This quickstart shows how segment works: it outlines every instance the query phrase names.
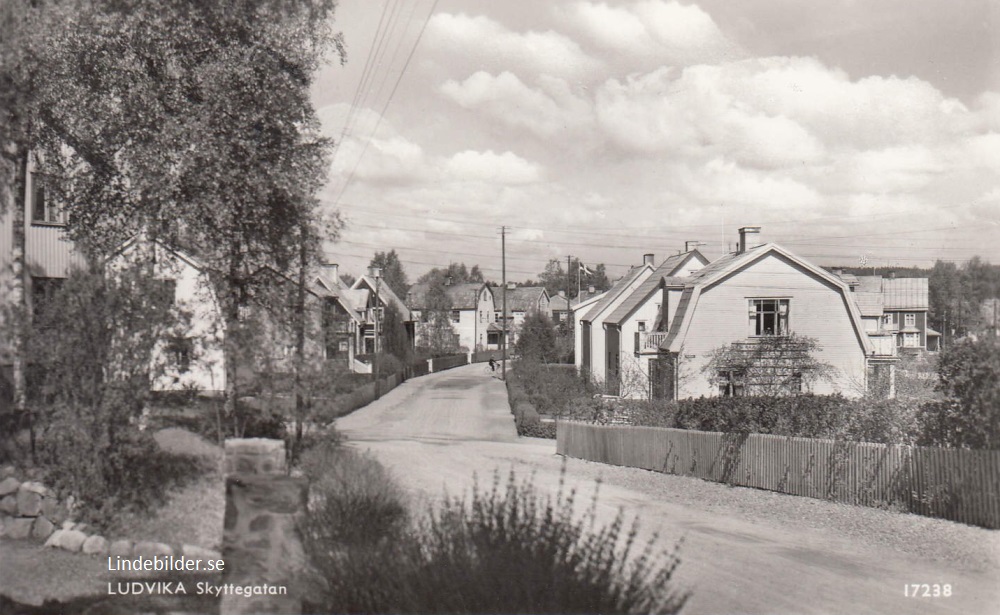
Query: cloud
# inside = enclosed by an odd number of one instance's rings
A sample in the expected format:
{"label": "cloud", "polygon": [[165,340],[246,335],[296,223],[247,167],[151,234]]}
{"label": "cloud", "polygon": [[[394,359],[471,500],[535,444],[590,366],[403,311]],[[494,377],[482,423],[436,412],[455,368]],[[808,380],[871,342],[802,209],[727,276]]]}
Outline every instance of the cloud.
{"label": "cloud", "polygon": [[467,150],[453,155],[445,164],[444,171],[449,179],[485,182],[499,184],[522,184],[536,182],[541,179],[541,168],[536,164],[530,162],[508,151],[501,154],[496,154],[491,150],[483,152]]}
{"label": "cloud", "polygon": [[552,30],[541,32],[531,31],[515,32],[487,16],[468,16],[464,14],[437,13],[430,19],[425,37],[428,46],[447,55],[446,61],[451,66],[457,63],[467,63],[481,67],[487,66],[528,75],[544,74],[572,79],[582,78],[597,67],[599,63],[587,55],[573,39]]}
{"label": "cloud", "polygon": [[634,70],[655,68],[666,65],[686,65],[716,62],[741,56],[743,52],[723,34],[710,16],[696,5],[683,5],[675,1],[647,0],[624,6],[610,6],[606,3],[576,2],[559,12],[574,30],[605,53],[611,52],[615,55],[614,63]]}
{"label": "cloud", "polygon": [[478,110],[490,117],[509,126],[525,128],[538,136],[550,137],[573,130],[590,123],[592,115],[589,102],[575,95],[566,81],[558,78],[543,76],[539,78],[542,88],[530,88],[514,74],[506,71],[494,76],[484,71],[478,71],[461,82],[450,80],[442,85],[441,90],[444,95],[464,108]]}

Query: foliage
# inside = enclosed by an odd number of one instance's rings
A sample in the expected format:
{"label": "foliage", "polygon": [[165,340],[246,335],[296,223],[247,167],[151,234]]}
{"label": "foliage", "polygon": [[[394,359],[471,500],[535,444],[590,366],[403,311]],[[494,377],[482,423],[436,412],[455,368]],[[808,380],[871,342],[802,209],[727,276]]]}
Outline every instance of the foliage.
{"label": "foliage", "polygon": [[408,362],[413,354],[413,348],[400,311],[394,303],[389,303],[384,310],[384,315],[381,325],[381,334],[384,352],[395,357],[401,362]]}
{"label": "foliage", "polygon": [[995,338],[985,338],[975,341],[969,340],[951,345],[942,351],[939,361],[939,390],[946,396],[944,401],[928,404],[923,407],[922,417],[925,427],[922,441],[926,444],[985,449],[1000,449],[1000,342]]}
{"label": "foliage", "polygon": [[807,392],[816,381],[830,378],[833,367],[817,359],[816,355],[821,348],[815,339],[795,334],[762,336],[747,342],[736,342],[724,345],[712,351],[709,360],[702,370],[710,380],[721,388],[727,387],[730,395],[761,395],[765,396],[792,395]]}
{"label": "foliage", "polygon": [[508,387],[510,391],[510,398],[512,405],[516,397],[523,395],[541,414],[564,418],[578,418],[576,412],[580,405],[593,397],[599,391],[592,383],[578,376],[575,367],[571,365],[544,365],[522,359],[513,364],[513,369],[508,372]]}
{"label": "foliage", "polygon": [[157,351],[159,340],[184,333],[185,317],[162,293],[162,286],[142,271],[126,270],[107,276],[97,272],[72,271],[63,285],[38,306],[28,346],[29,362],[36,368],[30,407],[37,434],[36,462],[42,466],[51,485],[75,495],[86,513],[99,520],[117,509],[142,509],[160,501],[166,487],[202,471],[194,460],[162,453],[149,435],[138,430],[137,421],[150,396],[150,382],[165,367],[166,358]]}
{"label": "foliage", "polygon": [[421,343],[432,356],[440,356],[452,353],[458,350],[457,336],[453,328],[451,320],[451,300],[446,291],[443,281],[437,280],[430,283],[426,298],[425,317],[427,321],[423,326]]}
{"label": "foliage", "polygon": [[572,258],[568,272],[562,268],[563,262],[559,259],[550,259],[546,266],[545,271],[540,274],[538,280],[539,285],[543,285],[551,296],[557,295],[559,291],[567,291],[567,296],[573,298],[577,296],[577,291],[580,287],[585,290],[592,286],[599,290],[605,290],[610,288],[610,283],[603,263],[587,267],[590,273],[584,273],[581,269],[581,261],[577,258]]}
{"label": "foliage", "polygon": [[557,333],[555,325],[547,315],[539,311],[535,311],[527,314],[521,326],[515,345],[515,353],[527,361],[543,363],[553,363],[559,360],[560,351],[557,345]]}
{"label": "foliage", "polygon": [[377,252],[369,263],[369,267],[377,267],[381,268],[381,275],[383,283],[387,285],[398,297],[405,298],[410,285],[405,271],[398,255],[394,249],[387,252]]}
{"label": "foliage", "polygon": [[440,284],[445,284],[450,277],[452,284],[469,283],[484,283],[485,279],[478,265],[474,265],[470,268],[463,263],[451,263],[445,268],[433,268],[418,278],[417,283],[427,283],[431,285]]}
{"label": "foliage", "polygon": [[[32,76],[27,146],[38,154],[39,176],[68,217],[67,233],[85,253],[110,254],[124,239],[142,233],[196,256],[211,281],[229,332],[237,327],[240,312],[274,281],[267,271],[289,272],[317,251],[319,231],[315,196],[325,176],[328,141],[322,137],[309,92],[312,75],[328,48],[343,51],[341,40],[328,29],[335,0],[241,0],[219,4],[180,1],[161,3],[96,0],[84,3],[50,4],[41,11],[26,45],[24,75]],[[237,367],[227,335],[225,356],[227,412],[234,410]],[[331,229],[339,228],[339,219],[333,214]]]}
{"label": "foliage", "polygon": [[[505,486],[496,474],[491,489],[474,488],[470,501],[450,497],[419,524],[401,531],[394,516],[382,532],[368,531],[372,520],[358,516],[348,519],[362,528],[356,533],[351,525],[324,530],[344,537],[319,535],[316,541],[306,541],[308,552],[322,579],[314,611],[356,613],[673,613],[680,610],[688,595],[673,589],[671,579],[679,562],[676,550],[659,553],[654,537],[641,550],[637,549],[637,522],[627,523],[622,512],[607,527],[597,524],[596,501],[581,518],[575,514],[575,492],[565,493],[562,487],[554,498],[540,496],[531,482],[517,482],[512,472]],[[380,483],[378,491],[391,494],[393,489]],[[385,518],[376,511],[374,519]]]}

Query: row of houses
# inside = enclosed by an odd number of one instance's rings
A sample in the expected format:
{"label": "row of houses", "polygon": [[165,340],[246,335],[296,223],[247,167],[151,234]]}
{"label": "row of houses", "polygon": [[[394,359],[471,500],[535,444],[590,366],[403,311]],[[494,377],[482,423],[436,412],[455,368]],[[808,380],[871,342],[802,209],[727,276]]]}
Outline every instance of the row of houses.
{"label": "row of houses", "polygon": [[573,306],[576,366],[604,384],[611,395],[674,399],[739,393],[741,386],[734,387],[731,379],[720,385],[720,374],[707,373],[714,351],[726,345],[760,343],[764,338],[794,334],[814,339],[818,347],[818,360],[832,367],[829,377],[812,384],[814,393],[840,393],[850,396],[862,396],[876,380],[889,382],[887,395],[893,395],[895,368],[900,352],[936,351],[940,335],[927,326],[928,296],[927,279],[853,275],[823,269],[779,245],[762,241],[760,227],[741,227],[736,250],[711,262],[696,249],[672,256],[656,266],[652,255],[646,255],[641,265],[633,267],[607,291]]}

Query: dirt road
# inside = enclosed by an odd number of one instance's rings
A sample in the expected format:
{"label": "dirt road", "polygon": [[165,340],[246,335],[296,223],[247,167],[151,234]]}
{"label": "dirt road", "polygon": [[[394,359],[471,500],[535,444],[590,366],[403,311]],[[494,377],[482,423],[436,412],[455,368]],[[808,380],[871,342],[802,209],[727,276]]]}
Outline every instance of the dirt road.
{"label": "dirt road", "polygon": [[[598,513],[607,522],[621,509],[640,517],[646,537],[657,531],[665,548],[684,537],[677,581],[695,592],[684,612],[690,615],[745,613],[913,613],[1000,614],[1000,533],[947,522],[709,483],[699,480],[571,460],[565,462],[568,484],[577,488],[586,504],[600,479]],[[438,498],[444,491],[457,495],[469,490],[476,472],[481,483],[490,482],[495,471],[531,475],[538,489],[555,493],[564,461],[555,455],[555,442],[516,436],[503,385],[474,365],[410,380],[369,406],[337,422],[356,448],[371,450],[418,499]],[[905,598],[905,584],[949,584],[951,597]]]}

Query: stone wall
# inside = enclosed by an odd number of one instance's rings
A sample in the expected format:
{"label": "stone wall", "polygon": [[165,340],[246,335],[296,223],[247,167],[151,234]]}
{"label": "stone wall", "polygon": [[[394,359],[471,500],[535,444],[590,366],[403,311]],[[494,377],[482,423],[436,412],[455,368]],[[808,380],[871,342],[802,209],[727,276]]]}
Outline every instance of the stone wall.
{"label": "stone wall", "polygon": [[284,442],[280,440],[246,439],[226,441],[226,504],[222,556],[226,563],[223,583],[241,586],[266,586],[287,588],[285,595],[262,595],[250,597],[226,594],[221,597],[220,613],[224,615],[250,613],[301,613],[306,560],[297,529],[298,520],[305,510],[308,494],[306,479],[286,475]]}

